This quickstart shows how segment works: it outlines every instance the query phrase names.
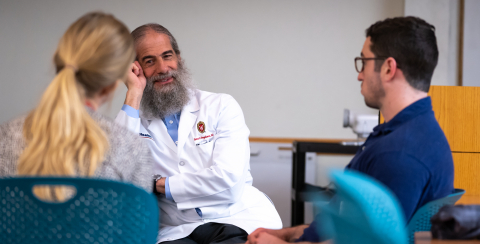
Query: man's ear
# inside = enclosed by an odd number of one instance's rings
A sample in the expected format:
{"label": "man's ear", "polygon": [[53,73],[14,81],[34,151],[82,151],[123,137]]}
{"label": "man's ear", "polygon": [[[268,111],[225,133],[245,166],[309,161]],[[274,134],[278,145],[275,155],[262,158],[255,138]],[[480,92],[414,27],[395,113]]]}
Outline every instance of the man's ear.
{"label": "man's ear", "polygon": [[384,62],[381,68],[380,75],[382,80],[385,81],[390,81],[394,78],[397,71],[397,64],[395,59],[391,57],[388,57]]}

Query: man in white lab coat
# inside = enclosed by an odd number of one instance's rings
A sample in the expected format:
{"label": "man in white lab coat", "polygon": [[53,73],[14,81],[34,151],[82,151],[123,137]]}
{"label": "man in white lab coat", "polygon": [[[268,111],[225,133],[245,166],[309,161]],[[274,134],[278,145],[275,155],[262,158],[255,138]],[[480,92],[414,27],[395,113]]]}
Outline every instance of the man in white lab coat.
{"label": "man in white lab coat", "polygon": [[245,242],[249,233],[260,227],[278,229],[282,227],[280,218],[273,205],[267,196],[252,186],[249,162],[249,130],[245,123],[242,110],[236,101],[229,95],[206,92],[194,88],[189,74],[182,60],[176,40],[166,28],[157,24],[148,24],[139,27],[132,32],[136,47],[137,57],[126,84],[128,88],[124,106],[117,116],[116,122],[124,125],[144,139],[148,144],[154,157],[154,191],[157,195],[161,213],[160,228],[158,241],[172,243],[238,243]]}

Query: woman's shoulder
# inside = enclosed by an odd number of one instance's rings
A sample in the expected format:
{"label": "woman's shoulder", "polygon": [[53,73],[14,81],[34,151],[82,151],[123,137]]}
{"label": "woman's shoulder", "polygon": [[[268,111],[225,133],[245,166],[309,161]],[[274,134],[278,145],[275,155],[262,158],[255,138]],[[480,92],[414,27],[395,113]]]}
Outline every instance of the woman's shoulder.
{"label": "woman's shoulder", "polygon": [[22,116],[15,118],[0,125],[0,132],[3,133],[13,134],[18,133],[22,134],[24,122],[26,116]]}
{"label": "woman's shoulder", "polygon": [[128,130],[124,130],[127,129],[115,123],[114,120],[108,117],[96,112],[92,113],[91,112],[91,116],[104,131],[110,136],[110,134],[115,133],[112,136],[118,135],[118,132],[128,132],[124,135],[129,136]]}
{"label": "woman's shoulder", "polygon": [[92,114],[92,117],[107,135],[109,142],[109,149],[105,156],[105,160],[100,168],[96,172],[97,176],[115,179],[132,183],[143,188],[148,191],[151,191],[152,186],[151,175],[152,164],[151,163],[151,154],[147,144],[137,135],[121,125],[117,124],[111,119],[105,116],[98,114]]}
{"label": "woman's shoulder", "polygon": [[26,116],[22,116],[11,120],[5,123],[0,125],[0,143],[3,143],[12,145],[23,144],[24,139],[23,138],[23,128]]}
{"label": "woman's shoulder", "polygon": [[16,163],[21,153],[25,147],[25,142],[23,138],[23,127],[25,119],[25,116],[22,116],[11,120],[1,125],[0,126],[0,176],[12,175],[16,173]]}
{"label": "woman's shoulder", "polygon": [[123,126],[118,124],[112,119],[98,113],[92,113],[92,118],[97,122],[101,129],[105,132],[110,144],[110,147],[116,148],[121,147],[133,148],[137,147],[146,148],[146,146],[141,139],[127,128]]}

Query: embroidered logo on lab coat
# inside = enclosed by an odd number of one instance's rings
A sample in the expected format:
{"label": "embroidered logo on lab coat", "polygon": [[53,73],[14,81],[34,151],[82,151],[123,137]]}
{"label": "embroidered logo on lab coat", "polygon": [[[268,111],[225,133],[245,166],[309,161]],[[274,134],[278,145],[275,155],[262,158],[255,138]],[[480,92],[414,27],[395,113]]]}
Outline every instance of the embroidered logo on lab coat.
{"label": "embroidered logo on lab coat", "polygon": [[199,121],[197,124],[197,129],[200,133],[204,133],[205,131],[205,123],[203,121]]}

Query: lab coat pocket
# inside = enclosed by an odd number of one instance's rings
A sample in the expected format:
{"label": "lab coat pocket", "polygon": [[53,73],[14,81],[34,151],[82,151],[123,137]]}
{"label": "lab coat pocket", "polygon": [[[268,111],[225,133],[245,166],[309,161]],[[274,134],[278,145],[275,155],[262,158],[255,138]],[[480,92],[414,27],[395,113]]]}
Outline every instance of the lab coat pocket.
{"label": "lab coat pocket", "polygon": [[198,154],[204,163],[204,167],[210,167],[212,163],[211,161],[213,157],[213,153],[215,141],[213,140],[212,140],[199,145],[197,145],[195,146],[196,150],[197,150]]}
{"label": "lab coat pocket", "polygon": [[204,207],[200,208],[202,213],[202,218],[207,219],[211,219],[227,217],[231,216],[230,213],[230,206],[233,204],[218,204],[220,205],[216,205],[209,207]]}

